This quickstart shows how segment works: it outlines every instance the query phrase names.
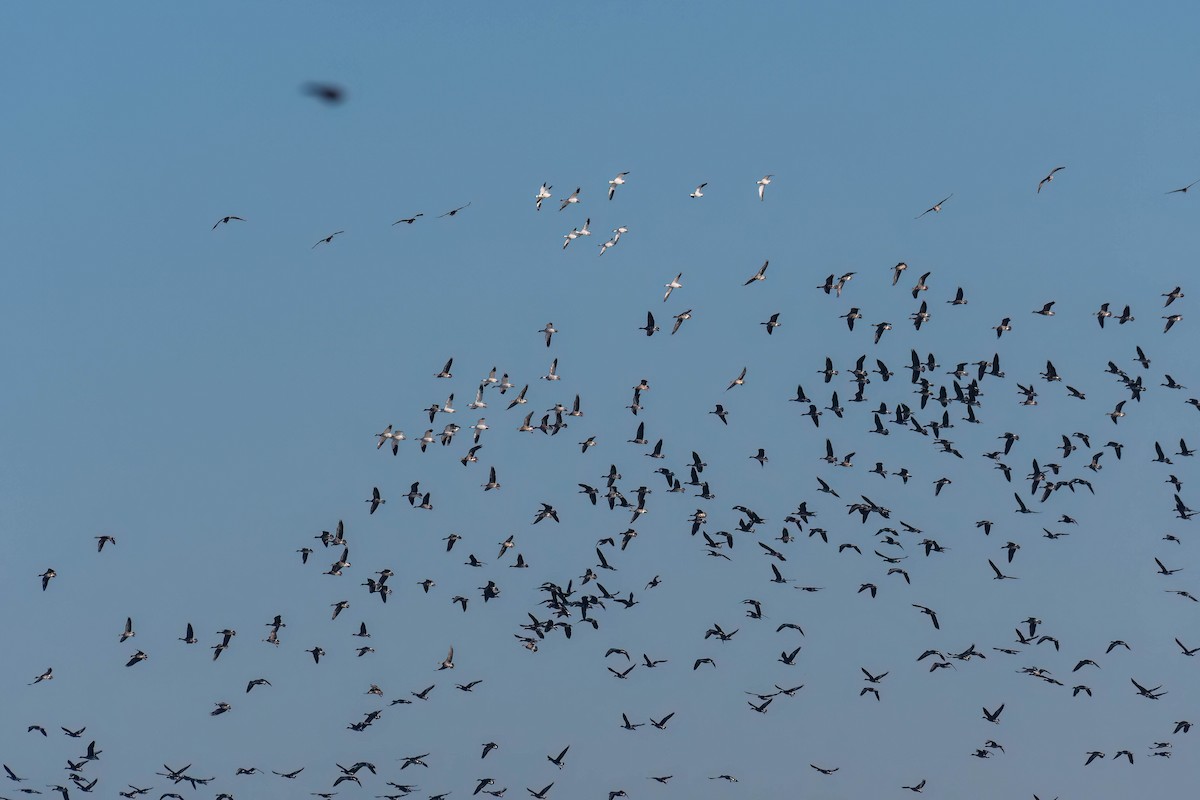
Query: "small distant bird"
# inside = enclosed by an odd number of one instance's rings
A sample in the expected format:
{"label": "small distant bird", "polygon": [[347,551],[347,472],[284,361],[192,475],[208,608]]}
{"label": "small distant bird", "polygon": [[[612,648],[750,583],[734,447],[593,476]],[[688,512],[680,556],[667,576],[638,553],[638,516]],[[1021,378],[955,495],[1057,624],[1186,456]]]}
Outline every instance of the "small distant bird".
{"label": "small distant bird", "polygon": [[562,211],[570,205],[577,204],[580,202],[579,195],[581,190],[578,186],[575,191],[569,196],[563,199],[559,209]]}
{"label": "small distant bird", "polygon": [[744,283],[744,286],[748,286],[752,283],[765,280],[765,274],[769,265],[769,260],[764,262],[761,268]]}
{"label": "small distant bird", "polygon": [[696,187],[696,189],[688,196],[694,199],[699,198],[704,196],[702,191],[708,184],[705,182]]}
{"label": "small distant bird", "polygon": [[679,273],[672,281],[664,285],[667,290],[663,297],[663,301],[666,302],[674,289],[682,288],[682,284],[679,282],[683,273]]}
{"label": "small distant bird", "polygon": [[1198,183],[1200,183],[1200,180],[1197,180],[1186,186],[1182,188],[1171,190],[1164,194],[1180,193],[1185,194],[1194,186]]}
{"label": "small distant bird", "polygon": [[757,181],[758,190],[757,190],[760,201],[764,200],[765,187],[770,184],[773,177],[773,174],[769,174]]}
{"label": "small distant bird", "polygon": [[417,213],[411,217],[405,218],[400,219],[393,223],[392,222],[393,226],[403,223],[411,225],[415,222],[417,218],[424,216],[424,213]]}
{"label": "small distant bird", "polygon": [[915,219],[919,219],[931,212],[940,213],[943,204],[954,196],[952,192],[952,194],[939,201],[916,217]]}
{"label": "small distant bird", "polygon": [[471,206],[473,200],[464,205],[453,209],[446,212],[438,216],[438,218],[449,217],[454,217],[458,213],[463,210]]}
{"label": "small distant bird", "polygon": [[613,198],[617,187],[623,185],[625,182],[625,178],[630,172],[621,172],[613,179],[609,181],[608,198],[611,202]]}
{"label": "small distant bird", "polygon": [[326,243],[326,244],[331,243],[334,237],[344,233],[344,231],[339,230],[321,239],[313,245],[311,249],[315,249],[319,244]]}
{"label": "small distant bird", "polygon": [[544,182],[535,197],[535,209],[540,212],[543,201],[552,197],[551,190],[552,186]]}
{"label": "small distant bird", "polygon": [[1063,166],[1058,166],[1050,171],[1048,175],[1039,182],[1036,193],[1040,193],[1041,188],[1046,184],[1053,181],[1055,173],[1066,168]]}
{"label": "small distant bird", "polygon": [[332,84],[313,82],[309,82],[303,86],[304,93],[332,105],[338,104],[344,101],[346,97],[346,92],[342,87]]}
{"label": "small distant bird", "polygon": [[441,661],[437,669],[439,671],[447,669],[453,669],[455,666],[453,662],[454,652],[454,648],[450,647],[446,658]]}
{"label": "small distant bird", "polygon": [[238,216],[229,215],[231,216],[226,216],[220,219],[212,226],[212,230],[214,230],[219,226],[223,224],[227,224],[231,221],[245,221],[244,219]]}

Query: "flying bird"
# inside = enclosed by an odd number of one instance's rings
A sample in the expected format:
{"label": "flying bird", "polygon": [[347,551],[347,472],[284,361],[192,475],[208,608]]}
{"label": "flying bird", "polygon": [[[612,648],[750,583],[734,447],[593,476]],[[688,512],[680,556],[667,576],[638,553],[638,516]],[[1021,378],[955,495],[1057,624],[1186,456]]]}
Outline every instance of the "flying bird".
{"label": "flying bird", "polygon": [[1038,184],[1036,193],[1040,193],[1042,187],[1046,184],[1052,182],[1056,173],[1064,169],[1064,166],[1058,166],[1051,170]]}
{"label": "flying bird", "polygon": [[327,244],[331,243],[335,236],[340,235],[344,233],[344,231],[339,230],[317,241],[310,249],[314,249],[318,246],[323,243]]}
{"label": "flying bird", "polygon": [[914,219],[919,219],[931,212],[938,213],[942,210],[942,205],[955,195],[952,194],[944,198],[933,205],[920,214]]}

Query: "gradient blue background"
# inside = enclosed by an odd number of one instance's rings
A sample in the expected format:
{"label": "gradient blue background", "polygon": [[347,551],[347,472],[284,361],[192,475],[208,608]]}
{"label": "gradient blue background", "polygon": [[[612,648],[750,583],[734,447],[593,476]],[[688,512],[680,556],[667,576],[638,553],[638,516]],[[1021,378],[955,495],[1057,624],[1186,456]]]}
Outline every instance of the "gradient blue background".
{"label": "gradient blue background", "polygon": [[[1200,776],[1190,736],[1169,736],[1175,719],[1200,719],[1195,668],[1171,640],[1200,646],[1199,606],[1162,590],[1196,586],[1190,525],[1174,518],[1166,475],[1175,472],[1196,507],[1194,464],[1151,465],[1152,442],[1200,444],[1200,417],[1160,377],[1200,386],[1192,318],[1163,336],[1160,295],[1194,274],[1196,197],[1163,193],[1198,179],[1194,5],[1057,4],[989,9],[932,4],[293,4],[34,4],[10,9],[0,29],[3,259],[0,495],[5,543],[0,589],[6,608],[0,758],[36,787],[60,781],[93,734],[106,753],[84,773],[108,797],[129,782],[189,796],[286,797],[329,788],[340,764],[372,760],[382,773],[341,796],[384,795],[387,778],[463,798],[487,775],[516,797],[556,780],[549,797],[766,797],[889,797],[925,777],[927,797],[1118,797],[1180,794]],[[513,639],[543,580],[578,584],[599,538],[624,531],[629,516],[589,506],[575,484],[600,485],[610,463],[654,492],[637,538],[600,581],[641,600],[530,654]],[[938,354],[940,372],[1000,352],[1008,379],[984,381],[983,425],[950,430],[963,462],[909,431],[871,437],[870,408],[915,400],[902,369],[911,348]],[[767,542],[804,499],[832,538],[792,543],[783,572],[819,594],[769,584],[769,563],[743,533],[727,561],[707,557],[685,520],[699,505],[710,511],[710,531],[734,528],[740,503],[769,518],[756,536]],[[1019,479],[1034,457],[1093,480],[1098,496],[1061,492],[1031,517],[1013,515],[1012,490],[981,456],[1005,430],[1022,435],[1008,462]],[[873,530],[843,512],[863,492],[951,549],[926,561],[906,534],[910,588],[870,554]],[[426,407],[454,391],[459,426],[488,418],[479,464],[461,467],[466,431],[450,447],[376,452],[372,435],[391,423],[419,437]],[[1115,429],[1103,414],[1128,394],[1102,370],[1110,358],[1133,374],[1136,344],[1154,358],[1145,399]],[[557,437],[516,433],[522,412],[569,402],[579,392],[586,415]],[[530,405],[508,412],[493,389],[480,415],[465,407],[493,364],[529,388]],[[700,451],[717,500],[668,495],[655,467],[683,469]],[[862,352],[901,373],[856,405],[845,373]],[[821,407],[835,387],[849,412],[815,430],[788,399],[799,382]],[[1004,657],[1017,621],[1033,614],[1063,643]],[[310,537],[345,519],[353,564],[341,578],[320,574],[336,556]],[[974,641],[989,657],[930,675],[914,658],[929,646],[958,652]],[[670,661],[617,683],[605,669],[608,646]],[[1103,301],[1134,306],[1137,322],[1100,331],[1089,314]],[[193,793],[152,776],[163,761],[217,781]],[[932,322],[916,333],[908,288],[927,270]],[[299,91],[311,79],[345,86],[347,102],[327,107]],[[807,688],[754,715],[744,700],[777,684]],[[357,584],[385,566],[397,572],[386,607]],[[1079,403],[1037,377],[1047,358],[1089,399]],[[1110,436],[1129,448],[1094,476],[1081,466]],[[628,443],[640,418],[669,458],[657,463]],[[1022,543],[1009,583],[989,580],[1006,540]],[[862,668],[888,672],[880,704],[858,696]],[[413,511],[400,496],[415,479],[433,493],[434,512]],[[1085,751],[1127,748],[1138,763],[1082,765]],[[851,471],[819,462],[826,436],[857,458]],[[510,533],[532,569],[509,570],[494,551]],[[298,782],[232,775],[248,765],[285,772],[307,764]],[[907,487],[866,473],[877,459],[917,475]],[[1089,431],[1094,445],[1062,460],[1059,435]],[[839,300],[812,288],[846,270],[857,273]],[[641,377],[651,382],[638,420],[622,408]],[[367,621],[377,654],[355,659],[357,622]],[[386,701],[437,683],[429,703],[386,707]],[[1157,704],[1137,697],[1128,678],[1170,690]],[[589,216],[594,235],[561,250],[562,236]],[[701,637],[713,621],[742,632],[726,645]],[[528,524],[541,501],[558,507],[563,523]],[[227,626],[240,633],[216,664],[208,650]],[[286,620],[279,649],[260,643],[275,613]],[[1066,688],[1015,673],[1029,664],[1050,668]],[[1015,383],[1037,383],[1040,405],[1019,407]],[[618,224],[631,230],[600,260],[595,247]],[[428,752],[431,768],[398,771],[397,757]],[[1008,749],[987,762],[969,756],[991,737]],[[383,705],[383,718],[362,734],[344,727]],[[673,712],[668,730],[618,728]],[[1147,758],[1149,743],[1174,740],[1175,759]],[[742,618],[746,597],[762,599],[768,621]],[[363,501],[377,484],[390,502],[371,517]],[[665,331],[648,340],[637,331],[649,308]],[[816,373],[828,354],[842,374],[827,388]],[[837,317],[854,305],[866,315],[852,335]],[[537,214],[531,198],[544,180],[556,196]],[[1187,570],[1169,579],[1154,574],[1153,556]],[[684,287],[663,304],[661,285],[682,270]],[[476,588],[491,578],[504,592],[485,606]],[[609,203],[605,182],[628,169],[628,182]],[[695,317],[670,338],[671,315],[689,307]],[[578,185],[583,203],[560,214],[557,202]],[[768,340],[758,323],[777,311],[784,325]],[[732,411],[727,429],[706,413],[717,401]],[[548,351],[537,330],[550,320],[561,330]],[[1015,328],[997,343],[990,327],[1007,315]],[[875,348],[868,322],[896,325]],[[50,565],[60,574],[44,594],[36,576]],[[902,259],[912,267],[893,289],[889,268]],[[1036,182],[1057,165],[1068,167],[1038,195]],[[119,543],[97,555],[92,537],[106,532]],[[562,773],[543,759],[572,745]],[[784,620],[803,624],[807,637],[773,631]],[[244,695],[245,681],[263,675],[275,684]],[[433,672],[452,643],[458,668]],[[939,610],[938,632],[910,603]],[[767,282],[740,286],[768,258]],[[557,356],[561,383],[537,381]],[[465,537],[448,556],[440,539],[453,530]],[[879,583],[879,599],[854,594],[864,580]],[[1073,534],[1055,542],[1039,538],[1042,525]],[[1075,681],[1094,687],[1093,699],[1069,697]],[[774,661],[802,642],[796,668]],[[504,488],[481,492],[491,464]],[[836,554],[841,541],[855,541],[867,555]],[[955,480],[935,501],[931,483],[943,475]],[[317,644],[329,653],[319,666],[302,651]],[[699,656],[716,658],[718,670],[689,669]],[[942,213],[912,218],[951,192]],[[127,614],[138,637],[116,644]],[[57,726],[89,726],[81,744]],[[453,380],[430,377],[453,355]],[[771,459],[764,469],[746,458],[761,446]],[[191,620],[201,644],[177,643]],[[979,716],[1005,702],[999,727]],[[843,499],[816,493],[820,473]],[[775,174],[761,204],[754,181]],[[962,285],[970,305],[944,305]],[[1028,313],[1055,299],[1055,318]],[[54,681],[25,686],[51,664]],[[294,549],[319,547],[305,568]],[[747,385],[724,392],[744,365]],[[227,213],[248,220],[210,230]],[[841,767],[827,779],[806,764]],[[502,745],[481,764],[480,743]],[[1079,658],[1102,663],[1070,676]],[[151,659],[126,670],[137,647]],[[1134,649],[1102,653],[1118,637]],[[452,687],[482,678],[473,695]],[[330,603],[352,603],[334,622]]]}

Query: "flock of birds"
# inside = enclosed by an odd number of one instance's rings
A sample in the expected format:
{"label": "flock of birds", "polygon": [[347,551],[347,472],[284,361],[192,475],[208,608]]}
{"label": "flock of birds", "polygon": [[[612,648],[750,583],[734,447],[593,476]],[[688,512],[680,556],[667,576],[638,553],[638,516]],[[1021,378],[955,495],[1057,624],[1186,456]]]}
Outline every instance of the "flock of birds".
{"label": "flock of birds", "polygon": [[[1024,554],[1039,547],[1069,547],[1078,505],[1113,488],[1104,477],[1149,463],[1164,470],[1164,497],[1146,498],[1183,523],[1198,515],[1171,465],[1196,454],[1187,443],[1121,441],[1121,421],[1138,409],[1145,393],[1200,413],[1200,401],[1169,373],[1150,372],[1152,347],[1105,358],[1117,402],[1101,413],[1072,382],[1087,365],[1062,372],[1048,359],[1026,383],[1008,381],[1018,370],[999,351],[1019,318],[1014,314],[994,324],[997,352],[982,354],[911,353],[903,364],[864,353],[850,364],[819,358],[791,397],[770,400],[776,411],[788,410],[823,471],[794,506],[755,509],[745,502],[721,502],[701,450],[654,435],[655,415],[644,405],[652,380],[641,378],[630,389],[629,432],[594,432],[577,442],[580,452],[556,466],[577,475],[578,496],[539,500],[522,522],[504,527],[495,541],[447,530],[443,556],[461,574],[485,575],[440,596],[439,581],[417,572],[435,565],[405,564],[404,574],[351,562],[355,520],[404,508],[431,512],[447,500],[420,478],[404,492],[385,481],[364,490],[364,504],[296,548],[295,567],[328,575],[330,621],[356,640],[355,658],[370,657],[379,639],[350,611],[368,599],[386,605],[395,593],[440,600],[473,614],[480,604],[502,606],[516,646],[530,653],[571,646],[593,654],[612,676],[614,696],[646,670],[677,670],[680,683],[699,670],[715,670],[737,647],[746,626],[771,626],[781,643],[769,690],[745,689],[745,724],[821,687],[788,678],[818,654],[806,641],[803,598],[824,590],[897,605],[928,621],[930,635],[967,634],[966,621],[921,599],[921,589],[938,580],[938,572],[917,562],[953,558],[932,530],[951,527],[927,503],[975,477],[972,466],[985,460],[1009,505],[973,523],[993,555],[977,559],[992,581],[1017,582]],[[311,778],[304,791],[326,799],[349,790],[392,800],[410,795],[430,799],[526,792],[537,800],[554,800],[556,783],[529,766],[529,785],[509,787],[490,775],[502,743],[479,741],[479,775],[440,775],[436,787],[412,776],[435,774],[433,753],[404,754],[393,763],[242,766],[232,775],[212,774],[197,764],[165,765],[153,776],[101,776],[104,748],[79,729],[31,720],[29,737],[80,739],[83,753],[66,757],[66,778],[28,773],[14,755],[2,766],[14,800],[17,794],[117,792],[122,797],[180,798],[182,790],[214,792],[216,800],[258,795],[254,775],[289,783]],[[465,468],[482,470],[481,491],[502,492],[504,472],[522,467],[498,457],[479,467],[496,424],[535,437],[553,437],[585,420],[586,389],[565,401],[533,388],[562,381],[572,364],[555,356],[544,376],[516,376],[497,369],[469,382],[465,409],[455,408],[455,356],[431,373],[434,385],[448,384],[445,401],[408,409],[422,432],[392,422],[373,436],[374,449],[419,468],[423,452],[450,452]],[[647,535],[673,537],[715,563],[762,558],[762,583],[745,587],[746,599],[722,620],[698,625],[695,649],[684,664],[621,645],[622,614],[647,609],[688,576],[639,560],[637,543]],[[889,676],[902,669],[937,673],[1005,661],[1013,671],[1079,699],[1102,693],[1088,678],[1101,668],[1120,672],[1122,656],[1143,643],[1115,637],[1101,652],[1087,652],[1063,634],[1067,621],[1013,616],[1014,640],[983,645],[918,647],[886,666],[862,666],[861,700],[884,704]],[[897,288],[919,305],[871,323],[852,301],[859,273],[831,274],[814,289],[844,306],[845,336],[863,338],[862,349],[878,346],[905,316],[916,332],[932,322],[931,271],[925,271],[910,289]],[[158,649],[208,647],[215,663],[242,638],[234,628],[202,632],[180,619],[178,642],[152,641],[139,650],[135,619],[125,615],[112,656],[131,670],[153,669]],[[946,474],[921,477],[877,454],[862,463],[834,443],[847,425],[947,456]],[[585,547],[575,563],[544,563],[533,526],[569,526],[584,515],[610,513],[612,533]],[[1079,753],[1079,763],[1168,759],[1181,752],[1192,722],[1168,711],[1144,743]],[[440,676],[458,667],[452,642],[443,660],[429,664],[431,684],[391,697],[375,682],[364,693],[377,705],[346,724],[351,734],[364,734],[400,706],[431,701]],[[1051,391],[1082,403],[1068,431],[1051,441],[1025,441],[1017,431],[1022,413]],[[796,562],[821,552],[870,564],[858,586],[814,585],[792,576]],[[738,426],[733,399],[752,388],[755,375],[745,367],[708,389],[721,401],[692,425]],[[963,758],[1005,759],[1004,713],[1011,700],[980,702],[980,716],[995,732],[964,748]],[[773,432],[747,450],[739,469],[770,470],[774,448],[809,447]],[[197,713],[237,719],[236,693],[273,691],[269,677],[254,676]],[[664,733],[686,722],[686,708],[653,715],[618,715],[626,732],[648,726]],[[685,336],[695,311],[681,307],[664,333],[653,310],[627,334]],[[641,776],[650,784],[597,787],[593,797],[648,797],[676,777],[670,773]],[[951,431],[990,423],[998,419],[993,449],[978,453],[955,443]],[[1165,551],[1152,558],[1166,591],[1189,605],[1200,600],[1172,577],[1182,568]],[[907,487],[922,504],[894,510],[871,498],[877,481]],[[1162,333],[1178,336],[1184,291],[1177,285],[1162,292]],[[1105,303],[1092,313],[1100,329],[1135,323],[1130,305]],[[844,763],[809,762],[815,780],[837,781],[865,766],[847,757]],[[592,464],[592,448],[614,441],[632,445],[627,463]],[[1124,675],[1128,691],[1152,702],[1171,690],[1142,675]],[[971,316],[965,287],[953,286],[944,302],[968,324],[988,324]],[[48,567],[37,577],[43,592],[71,592],[72,576]],[[559,742],[545,755],[552,775],[571,770],[571,743]],[[938,776],[912,775],[895,781],[898,792],[934,792]],[[657,306],[686,295],[685,269],[665,282]],[[466,696],[489,686],[477,660],[471,678],[452,685]],[[265,648],[283,648],[284,618],[266,620]],[[879,284],[899,287],[909,267],[903,261],[878,272]],[[116,535],[96,535],[97,558],[120,558]],[[537,347],[553,352],[559,328],[551,321],[537,331]],[[771,279],[768,260],[739,284],[747,292]],[[1056,301],[1039,298],[1018,314],[1054,317]],[[560,213],[585,204],[582,186],[558,198]],[[624,191],[632,173],[623,170],[607,183],[607,201]],[[563,248],[591,235],[591,218],[564,234]],[[1200,654],[1200,638],[1174,639],[1182,658]],[[786,322],[786,312],[775,312],[759,323],[771,337]],[[692,776],[727,785],[740,782],[736,770]],[[534,195],[533,211],[557,197],[547,182]],[[29,680],[30,692],[57,676],[49,665]],[[629,229],[620,225],[598,249],[605,256]],[[301,651],[319,667],[327,651],[316,642]],[[759,202],[766,202],[773,174],[752,184]],[[1065,169],[1058,165],[1035,185],[1040,195]],[[357,576],[359,596],[347,600],[345,577]],[[916,216],[941,214],[953,193]],[[916,524],[903,520],[920,507],[929,518]],[[323,99],[340,102],[341,92],[312,90]],[[472,207],[470,202],[439,215],[450,219]],[[627,575],[640,569],[648,579],[631,586]],[[1168,532],[1163,546],[1182,545],[1182,537]],[[708,183],[682,195],[700,201]],[[212,229],[245,219],[225,214]],[[340,229],[312,245],[333,245]],[[528,662],[529,681],[537,681],[537,661]],[[393,223],[417,224],[421,212]],[[492,546],[490,564],[476,554]],[[465,410],[478,418],[460,427]],[[1169,192],[1186,194],[1196,183]]]}

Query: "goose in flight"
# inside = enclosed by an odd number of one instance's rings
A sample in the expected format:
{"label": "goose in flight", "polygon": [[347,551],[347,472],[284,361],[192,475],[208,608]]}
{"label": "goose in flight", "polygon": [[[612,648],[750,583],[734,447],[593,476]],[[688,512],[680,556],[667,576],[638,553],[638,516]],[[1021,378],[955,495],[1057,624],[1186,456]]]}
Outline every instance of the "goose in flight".
{"label": "goose in flight", "polygon": [[560,332],[554,326],[552,322],[548,322],[545,327],[536,332],[545,334],[545,344],[548,349],[550,347],[552,338],[554,334]]}
{"label": "goose in flight", "polygon": [[1178,193],[1185,194],[1194,186],[1198,183],[1200,183],[1200,179],[1196,181],[1194,181],[1186,186],[1178,189],[1171,190],[1164,193],[1167,194]]}
{"label": "goose in flight", "polygon": [[726,390],[727,391],[735,387],[744,385],[747,372],[747,368],[743,367],[739,375],[734,379],[730,383]]}
{"label": "goose in flight", "polygon": [[581,188],[577,187],[575,191],[570,195],[562,200],[560,207],[560,212],[570,205],[576,204],[580,202],[579,196]]}
{"label": "goose in flight", "polygon": [[321,239],[316,243],[309,249],[315,249],[319,245],[323,243],[327,244],[331,243],[334,237],[338,235],[343,234],[345,232],[340,230],[333,233],[328,236]]}
{"label": "goose in flight", "polygon": [[378,487],[373,487],[372,497],[364,501],[370,503],[370,514],[374,514],[378,507],[387,501],[381,497]]}
{"label": "goose in flight", "polygon": [[547,755],[546,757],[548,761],[553,764],[561,770],[565,764],[565,757],[570,748],[569,744],[556,756]]}
{"label": "goose in flight", "polygon": [[1055,301],[1051,301],[1044,304],[1042,308],[1031,311],[1033,313],[1044,316],[1052,316],[1056,313],[1051,309],[1055,305]]}
{"label": "goose in flight", "polygon": [[622,185],[626,182],[625,178],[629,173],[628,171],[620,173],[613,179],[609,181],[608,198],[611,202],[615,194],[617,187]]}
{"label": "goose in flight", "polygon": [[525,395],[529,387],[526,383],[516,397],[510,403],[507,408],[509,410],[518,405],[523,405],[528,402]]}
{"label": "goose in flight", "polygon": [[376,435],[379,440],[377,444],[377,450],[382,448],[388,441],[391,441],[392,452],[394,456],[398,454],[399,442],[407,438],[403,431],[394,430],[392,425],[388,425],[384,431]]}
{"label": "goose in flight", "polygon": [[483,485],[484,490],[487,491],[500,488],[501,484],[497,481],[496,470],[494,466],[489,467],[489,481]]}
{"label": "goose in flight", "polygon": [[394,226],[402,223],[410,225],[415,223],[416,219],[425,215],[422,213],[418,213],[408,218],[402,218],[391,224]]}
{"label": "goose in flight", "polygon": [[663,285],[667,290],[663,298],[663,302],[666,302],[674,289],[682,288],[682,284],[679,282],[682,276],[682,272],[669,282],[670,283]]}
{"label": "goose in flight", "polygon": [[1058,166],[1051,170],[1048,175],[1039,182],[1036,193],[1040,193],[1042,187],[1046,184],[1053,181],[1055,173],[1066,168],[1063,166]]}
{"label": "goose in flight", "polygon": [[442,214],[437,218],[450,217],[454,217],[458,213],[463,210],[471,206],[473,200],[464,205],[453,209]]}
{"label": "goose in flight", "polygon": [[647,322],[645,326],[638,329],[645,332],[647,337],[651,336],[660,329],[655,323],[655,321],[652,312],[647,311]]}
{"label": "goose in flight", "polygon": [[927,272],[920,276],[916,285],[912,289],[912,296],[915,301],[921,291],[927,291],[929,287],[926,282],[932,272]]}
{"label": "goose in flight", "polygon": [[535,197],[535,207],[537,211],[541,211],[542,204],[545,199],[550,199],[552,196],[551,192],[552,186],[544,182]]}
{"label": "goose in flight", "polygon": [[767,260],[758,271],[745,281],[744,286],[748,286],[757,281],[765,281],[765,274],[769,265],[769,260]]}
{"label": "goose in flight", "polygon": [[683,322],[692,318],[692,309],[688,309],[674,316],[675,322],[671,334],[674,335],[680,328]]}
{"label": "goose in flight", "polygon": [[916,604],[910,604],[915,608],[919,609],[924,614],[930,617],[932,624],[935,629],[940,629],[940,625],[936,613],[931,608]]}
{"label": "goose in flight", "polygon": [[454,652],[454,648],[451,646],[445,659],[441,661],[437,669],[439,671],[447,669],[453,669],[455,666],[453,662]]}
{"label": "goose in flight", "polygon": [[758,193],[761,202],[764,200],[765,190],[766,186],[770,184],[774,174],[766,174],[764,177],[757,181]]}
{"label": "goose in flight", "polygon": [[938,213],[942,210],[942,205],[954,196],[952,192],[952,194],[939,201],[916,217],[915,219],[919,219],[931,212]]}
{"label": "goose in flight", "polygon": [[217,220],[217,222],[212,226],[212,230],[216,230],[217,227],[223,224],[227,224],[231,221],[245,221],[244,219],[238,216],[229,215]]}
{"label": "goose in flight", "polygon": [[697,186],[696,189],[688,196],[694,199],[700,198],[704,196],[703,190],[708,184],[706,182]]}

